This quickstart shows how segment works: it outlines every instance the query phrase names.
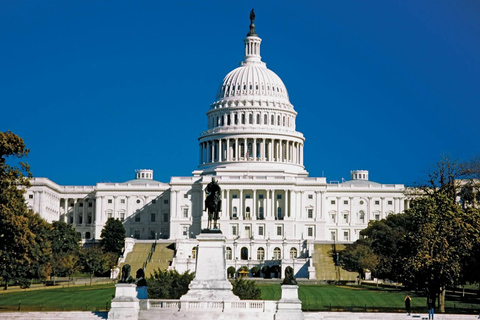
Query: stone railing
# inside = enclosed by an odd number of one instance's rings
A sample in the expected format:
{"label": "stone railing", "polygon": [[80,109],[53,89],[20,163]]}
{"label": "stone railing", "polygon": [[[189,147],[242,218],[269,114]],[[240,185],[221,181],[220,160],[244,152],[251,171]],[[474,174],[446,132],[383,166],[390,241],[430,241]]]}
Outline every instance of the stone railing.
{"label": "stone railing", "polygon": [[180,311],[193,310],[208,310],[213,311],[215,310],[223,312],[227,310],[248,311],[259,313],[260,312],[275,312],[277,305],[277,301],[250,300],[234,301],[196,301],[149,299],[140,300],[140,308],[143,310],[159,309]]}

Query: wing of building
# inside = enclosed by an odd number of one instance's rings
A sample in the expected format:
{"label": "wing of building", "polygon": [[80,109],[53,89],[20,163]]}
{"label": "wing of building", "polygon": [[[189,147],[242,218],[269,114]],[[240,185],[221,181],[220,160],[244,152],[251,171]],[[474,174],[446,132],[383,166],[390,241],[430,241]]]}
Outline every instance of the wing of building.
{"label": "wing of building", "polygon": [[271,265],[293,266],[296,271],[305,273],[307,277],[315,277],[310,260],[315,244],[350,243],[358,239],[360,230],[364,229],[370,220],[377,220],[404,210],[405,189],[402,184],[383,184],[370,181],[368,170],[351,170],[351,180],[338,183],[328,183],[324,177],[310,177],[304,166],[303,150],[305,139],[302,133],[296,130],[296,111],[290,101],[287,89],[279,76],[267,68],[260,55],[261,42],[252,21],[248,35],[244,40],[245,56],[240,66],[227,74],[221,83],[215,100],[207,111],[208,127],[199,137],[199,166],[189,177],[172,177],[169,183],[154,181],[152,170],[137,170],[135,179],[120,183],[99,183],[94,186],[61,186],[46,178],[34,178],[26,195],[29,206],[49,221],[60,220],[70,223],[79,231],[85,241],[99,240],[102,228],[109,217],[122,219],[129,236],[136,239],[169,239],[177,242],[176,267],[181,271],[188,268],[188,259],[194,256],[195,238],[208,223],[204,212],[205,186],[215,177],[222,189],[222,208],[219,221],[220,228],[227,239],[227,259],[231,265],[261,265],[269,261]]}

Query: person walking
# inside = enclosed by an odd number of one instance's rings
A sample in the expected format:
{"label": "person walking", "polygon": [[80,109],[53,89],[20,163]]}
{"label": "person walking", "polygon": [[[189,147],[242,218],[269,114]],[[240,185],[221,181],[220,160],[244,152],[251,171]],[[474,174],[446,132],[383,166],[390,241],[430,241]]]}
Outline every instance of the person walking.
{"label": "person walking", "polygon": [[409,316],[411,313],[411,298],[407,293],[405,297],[405,299],[404,297],[406,311]]}
{"label": "person walking", "polygon": [[427,301],[428,315],[428,319],[431,320],[429,319],[433,320],[434,318],[434,302],[432,298],[430,296]]}

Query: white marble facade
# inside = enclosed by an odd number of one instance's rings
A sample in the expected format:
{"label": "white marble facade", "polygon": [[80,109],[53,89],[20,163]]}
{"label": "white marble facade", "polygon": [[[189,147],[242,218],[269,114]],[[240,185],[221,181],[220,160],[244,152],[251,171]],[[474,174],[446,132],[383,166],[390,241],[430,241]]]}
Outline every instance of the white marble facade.
{"label": "white marble facade", "polygon": [[172,177],[168,184],[153,180],[153,170],[142,169],[136,171],[135,179],[120,183],[99,183],[94,186],[61,186],[46,178],[32,178],[32,188],[27,190],[26,197],[29,206],[49,221],[60,220],[70,223],[79,231],[85,241],[99,240],[102,228],[110,216],[124,221],[127,235],[137,239],[169,239],[177,242],[177,265],[179,269],[190,268],[195,255],[196,237],[207,224],[203,211],[204,189],[214,175],[222,189],[222,210],[219,221],[221,230],[227,238],[227,261],[238,266],[270,260],[282,261],[284,266],[292,265],[297,271],[308,262],[314,243],[351,243],[359,238],[359,231],[366,227],[370,220],[377,220],[404,210],[405,190],[403,184],[382,184],[370,181],[366,170],[351,170],[351,180],[337,183],[327,182],[325,177],[310,177],[304,167],[303,150],[305,140],[302,133],[296,131],[295,119],[297,114],[290,102],[287,90],[281,79],[262,62],[260,55],[261,38],[253,31],[245,39],[245,57],[241,65],[226,76],[220,86],[216,99],[207,111],[208,127],[199,137],[199,167],[189,177]]}

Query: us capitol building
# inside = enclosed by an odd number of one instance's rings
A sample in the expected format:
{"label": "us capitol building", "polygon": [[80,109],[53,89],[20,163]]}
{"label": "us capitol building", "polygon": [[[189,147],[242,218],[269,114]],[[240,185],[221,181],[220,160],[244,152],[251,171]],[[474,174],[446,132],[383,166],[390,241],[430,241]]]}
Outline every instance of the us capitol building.
{"label": "us capitol building", "polygon": [[226,258],[229,265],[261,265],[267,262],[285,267],[293,266],[298,277],[315,278],[315,272],[311,260],[315,244],[350,243],[359,238],[359,233],[372,220],[380,220],[390,214],[402,212],[407,203],[404,184],[383,184],[370,181],[368,170],[351,170],[351,180],[338,183],[328,183],[324,177],[310,177],[304,166],[304,135],[295,126],[296,114],[283,81],[262,62],[260,51],[261,39],[257,34],[252,19],[249,32],[244,40],[245,50],[244,60],[239,67],[227,74],[220,86],[215,100],[207,111],[208,127],[199,136],[199,165],[192,176],[171,178],[169,184],[154,180],[153,171],[146,169],[136,170],[135,179],[119,183],[98,183],[94,186],[62,186],[46,178],[34,178],[26,194],[28,206],[50,222],[60,220],[72,224],[86,243],[98,240],[107,219],[113,217],[123,221],[128,237],[141,240],[152,239],[168,239],[176,244],[177,251],[173,264],[180,272],[195,265],[190,259],[195,257],[196,237],[207,224],[207,215],[204,211],[205,188],[214,176],[222,190],[222,208],[219,218],[220,229],[227,238]]}

